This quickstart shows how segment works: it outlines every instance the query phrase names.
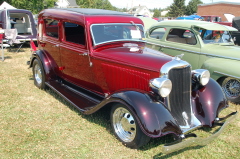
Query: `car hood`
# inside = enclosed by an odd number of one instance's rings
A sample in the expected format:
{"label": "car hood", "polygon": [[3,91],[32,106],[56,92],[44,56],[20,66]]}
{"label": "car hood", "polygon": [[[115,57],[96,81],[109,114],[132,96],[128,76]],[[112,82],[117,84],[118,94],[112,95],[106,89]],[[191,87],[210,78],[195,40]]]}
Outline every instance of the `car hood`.
{"label": "car hood", "polygon": [[113,62],[120,63],[130,66],[137,67],[150,70],[157,71],[159,72],[161,67],[166,63],[172,60],[174,58],[161,52],[156,51],[146,47],[143,45],[140,46],[136,44],[126,43],[125,43],[121,45],[112,45],[109,47],[101,47],[100,49],[96,49],[93,53],[92,56],[99,58],[108,59],[108,60]]}
{"label": "car hood", "polygon": [[232,58],[240,60],[240,47],[238,46],[226,44],[219,44],[221,45],[215,44],[206,44],[208,45],[204,45],[204,47],[203,47],[201,52],[203,53],[212,54],[218,56],[220,56],[226,58]]}

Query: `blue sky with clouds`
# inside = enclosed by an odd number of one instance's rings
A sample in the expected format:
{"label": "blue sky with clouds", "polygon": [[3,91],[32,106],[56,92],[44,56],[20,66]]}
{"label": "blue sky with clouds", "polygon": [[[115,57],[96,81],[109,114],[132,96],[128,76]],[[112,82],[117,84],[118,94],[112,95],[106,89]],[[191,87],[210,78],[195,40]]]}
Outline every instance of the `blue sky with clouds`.
{"label": "blue sky with clouds", "polygon": [[[131,7],[140,5],[142,6],[146,6],[150,9],[157,8],[165,8],[169,6],[173,3],[173,0],[109,0],[109,1],[112,5],[117,7],[120,8],[131,8]],[[240,3],[240,0],[200,0],[204,3],[221,2],[219,1],[232,2],[236,2]],[[185,0],[186,6],[190,0]]]}

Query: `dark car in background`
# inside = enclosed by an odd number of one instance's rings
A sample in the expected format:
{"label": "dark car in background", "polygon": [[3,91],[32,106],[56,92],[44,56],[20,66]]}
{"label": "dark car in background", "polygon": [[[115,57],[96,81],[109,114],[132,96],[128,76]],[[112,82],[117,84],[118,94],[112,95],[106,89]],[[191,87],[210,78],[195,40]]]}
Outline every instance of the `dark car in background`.
{"label": "dark car in background", "polygon": [[[202,145],[206,144],[219,135],[230,121],[236,116],[236,112],[232,113],[225,117],[221,118],[221,111],[229,106],[222,89],[216,81],[210,78],[209,71],[202,69],[192,70],[191,66],[188,62],[181,60],[180,56],[173,57],[146,47],[145,36],[143,30],[143,22],[138,18],[128,14],[112,11],[97,9],[65,8],[61,9],[47,9],[40,12],[38,22],[38,28],[39,32],[38,41],[38,50],[33,53],[29,63],[33,71],[34,83],[40,89],[50,88],[56,92],[69,102],[81,112],[85,114],[90,114],[94,113],[103,107],[109,110],[109,116],[114,135],[126,146],[132,148],[138,148],[144,145],[152,138],[158,138],[167,135],[171,133],[176,142],[163,146],[163,153],[169,153],[181,149],[194,143]],[[188,134],[194,130],[205,126],[208,127],[220,126],[222,128],[213,135],[205,139],[197,137],[196,134]]]}

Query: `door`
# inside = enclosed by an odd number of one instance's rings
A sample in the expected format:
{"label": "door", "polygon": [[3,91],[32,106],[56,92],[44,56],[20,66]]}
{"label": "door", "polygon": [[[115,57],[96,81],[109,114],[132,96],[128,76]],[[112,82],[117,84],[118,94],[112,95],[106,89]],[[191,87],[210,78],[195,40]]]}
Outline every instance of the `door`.
{"label": "door", "polygon": [[95,90],[95,83],[93,77],[92,65],[91,65],[89,53],[87,49],[85,34],[85,30],[83,26],[79,24],[71,22],[63,22],[63,40],[60,46],[61,58],[62,65],[64,68],[62,72],[63,74],[63,78],[68,81],[75,84],[85,88]]}
{"label": "door", "polygon": [[39,38],[40,46],[44,51],[51,59],[52,63],[51,63],[53,68],[54,68],[55,73],[59,76],[61,75],[61,71],[59,69],[61,66],[61,62],[59,50],[60,43],[59,30],[59,21],[55,19],[44,19],[44,27],[43,25],[44,31],[40,33],[43,34],[41,38]]}

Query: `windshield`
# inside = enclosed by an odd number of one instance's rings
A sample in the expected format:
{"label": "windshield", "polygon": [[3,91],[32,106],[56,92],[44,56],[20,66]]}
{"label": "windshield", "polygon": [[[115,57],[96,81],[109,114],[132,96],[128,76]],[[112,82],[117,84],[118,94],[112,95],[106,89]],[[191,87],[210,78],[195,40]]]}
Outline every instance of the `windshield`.
{"label": "windshield", "polygon": [[217,44],[224,43],[233,43],[233,40],[229,32],[227,31],[210,30],[200,30],[200,32],[203,42],[206,44],[219,43]]}
{"label": "windshield", "polygon": [[143,41],[145,37],[143,30],[143,26],[139,24],[134,24],[128,23],[130,24],[95,24],[91,26],[91,32],[93,39],[94,45],[96,45],[112,41]]}

